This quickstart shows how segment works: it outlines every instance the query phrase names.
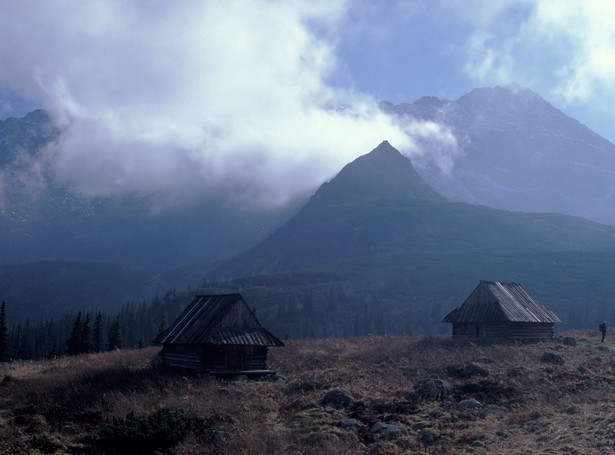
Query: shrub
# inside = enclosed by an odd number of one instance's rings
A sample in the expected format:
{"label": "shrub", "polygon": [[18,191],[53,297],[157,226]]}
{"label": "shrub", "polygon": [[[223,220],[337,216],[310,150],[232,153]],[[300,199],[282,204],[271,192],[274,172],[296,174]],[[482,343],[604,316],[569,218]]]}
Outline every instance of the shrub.
{"label": "shrub", "polygon": [[133,412],[128,413],[125,419],[115,417],[111,420],[107,420],[101,431],[101,442],[106,452],[113,453],[150,454],[160,449],[167,449],[176,445],[182,441],[194,427],[196,422],[194,418],[189,417],[179,411],[163,408],[148,416],[137,415]]}

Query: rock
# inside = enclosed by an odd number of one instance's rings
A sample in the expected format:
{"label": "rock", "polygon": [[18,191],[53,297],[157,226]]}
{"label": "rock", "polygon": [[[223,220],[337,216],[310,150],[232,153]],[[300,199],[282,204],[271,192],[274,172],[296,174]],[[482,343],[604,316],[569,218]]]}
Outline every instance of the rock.
{"label": "rock", "polygon": [[474,399],[467,399],[460,401],[458,404],[458,408],[462,410],[474,408],[481,408],[482,404],[476,400]]}
{"label": "rock", "polygon": [[335,389],[326,393],[322,400],[322,404],[331,406],[339,408],[343,408],[351,405],[353,401],[351,396],[345,391],[341,389]]}
{"label": "rock", "polygon": [[321,385],[319,381],[314,379],[310,379],[305,381],[298,385],[298,389],[305,391],[311,391],[321,387]]}
{"label": "rock", "polygon": [[400,437],[404,431],[405,431],[403,427],[397,425],[378,422],[374,424],[370,431],[378,435],[380,439],[396,439]]}
{"label": "rock", "polygon": [[424,445],[430,445],[437,441],[441,437],[441,433],[437,432],[428,432],[421,434],[420,438]]}
{"label": "rock", "polygon": [[473,376],[481,376],[486,377],[490,374],[487,370],[473,363],[471,363],[463,367],[451,365],[446,367],[447,373],[450,377],[465,378],[469,378]]}
{"label": "rock", "polygon": [[512,378],[519,377],[523,376],[525,374],[523,368],[511,368],[506,371],[507,376]]}
{"label": "rock", "polygon": [[575,338],[571,337],[564,337],[563,340],[563,344],[569,346],[576,346],[577,344],[577,342]]}
{"label": "rock", "polygon": [[352,418],[346,418],[348,419],[343,419],[339,421],[339,425],[346,428],[351,427],[360,427],[361,423],[356,419]]}
{"label": "rock", "polygon": [[434,401],[442,399],[448,396],[452,393],[452,386],[447,381],[436,378],[422,378],[414,386],[420,396],[427,400]]}
{"label": "rock", "polygon": [[541,362],[545,363],[554,364],[563,364],[564,360],[562,356],[549,352],[544,352],[541,358]]}

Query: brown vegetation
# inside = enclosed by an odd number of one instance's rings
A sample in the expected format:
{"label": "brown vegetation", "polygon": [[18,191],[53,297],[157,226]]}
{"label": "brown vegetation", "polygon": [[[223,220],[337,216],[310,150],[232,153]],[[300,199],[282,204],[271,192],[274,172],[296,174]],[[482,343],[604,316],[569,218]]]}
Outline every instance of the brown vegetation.
{"label": "brown vegetation", "polygon": [[[161,410],[170,410],[190,419],[187,436],[169,451],[179,454],[221,453],[256,454],[390,454],[415,453],[438,454],[596,453],[612,451],[615,438],[615,353],[612,342],[600,343],[598,333],[575,332],[576,347],[557,340],[533,344],[506,344],[478,345],[445,337],[401,336],[289,341],[286,348],[270,350],[270,366],[278,372],[278,380],[243,380],[225,381],[166,371],[153,361],[158,348],[95,354],[45,361],[0,364],[0,453],[121,453],[121,449],[103,444],[103,427],[115,417],[122,421],[127,415],[150,416]],[[442,378],[451,384],[453,393],[434,402],[420,396],[414,386],[420,378]],[[377,422],[396,425],[402,431],[385,439],[371,430]],[[339,389],[347,393],[351,402],[322,404],[326,392]],[[462,410],[458,404],[469,397],[478,400],[483,407]],[[562,356],[564,364],[541,362],[544,351]],[[462,375],[464,365],[477,365],[479,374]]]}

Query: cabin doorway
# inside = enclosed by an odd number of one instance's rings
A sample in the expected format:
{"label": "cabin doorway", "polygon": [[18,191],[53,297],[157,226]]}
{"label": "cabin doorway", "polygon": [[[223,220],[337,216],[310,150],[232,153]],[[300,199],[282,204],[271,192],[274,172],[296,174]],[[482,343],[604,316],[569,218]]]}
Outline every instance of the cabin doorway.
{"label": "cabin doorway", "polygon": [[227,351],[227,368],[231,370],[241,370],[243,365],[243,353],[241,347],[233,347]]}
{"label": "cabin doorway", "polygon": [[475,326],[475,337],[477,338],[481,338],[485,336],[485,331],[486,333],[485,327],[485,323],[476,323]]}

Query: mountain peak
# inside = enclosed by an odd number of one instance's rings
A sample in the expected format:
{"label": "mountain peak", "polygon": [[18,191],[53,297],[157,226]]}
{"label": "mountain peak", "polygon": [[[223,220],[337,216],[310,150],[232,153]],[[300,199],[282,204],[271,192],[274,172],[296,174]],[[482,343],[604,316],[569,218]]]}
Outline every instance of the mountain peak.
{"label": "mountain peak", "polygon": [[345,200],[410,199],[418,199],[433,202],[447,202],[444,198],[434,191],[420,176],[414,169],[410,160],[404,156],[388,142],[385,140],[368,154],[359,157],[344,167],[335,178],[321,186],[314,196],[312,200]]}
{"label": "mountain peak", "polygon": [[485,110],[494,109],[505,112],[514,111],[526,111],[530,113],[534,110],[547,108],[554,109],[549,103],[530,89],[516,83],[512,83],[504,86],[488,87],[477,88],[468,94],[461,97],[456,101],[463,107],[472,111],[484,112]]}

